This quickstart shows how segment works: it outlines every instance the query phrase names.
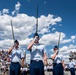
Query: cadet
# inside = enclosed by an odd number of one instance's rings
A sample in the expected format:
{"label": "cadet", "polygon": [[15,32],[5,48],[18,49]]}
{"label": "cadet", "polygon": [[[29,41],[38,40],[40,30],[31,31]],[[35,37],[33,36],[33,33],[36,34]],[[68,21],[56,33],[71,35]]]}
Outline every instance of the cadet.
{"label": "cadet", "polygon": [[69,66],[71,75],[75,75],[75,62],[73,62],[72,58],[69,58]]}
{"label": "cadet", "polygon": [[64,61],[62,55],[59,55],[58,52],[58,47],[56,46],[54,46],[54,50],[53,48],[54,52],[54,53],[55,54],[51,55],[51,59],[53,60],[53,75],[63,75],[64,73],[65,66],[64,65]]}
{"label": "cadet", "polygon": [[[34,38],[30,44],[28,45],[27,49],[31,51],[31,57],[30,70],[30,75],[44,75],[44,65],[48,64],[47,63],[47,58],[45,48],[43,45],[39,44],[39,35],[36,33],[35,32]],[[43,61],[44,59],[44,63],[43,65]]]}
{"label": "cadet", "polygon": [[[18,46],[19,46],[19,42],[16,40],[14,42],[14,46],[11,47],[8,51],[8,53],[11,53],[11,60],[10,71],[10,75],[20,75],[20,68],[23,67],[24,67],[24,55],[22,51]],[[21,62],[20,63],[20,61],[21,61]],[[21,65],[20,66],[20,64],[21,64]]]}

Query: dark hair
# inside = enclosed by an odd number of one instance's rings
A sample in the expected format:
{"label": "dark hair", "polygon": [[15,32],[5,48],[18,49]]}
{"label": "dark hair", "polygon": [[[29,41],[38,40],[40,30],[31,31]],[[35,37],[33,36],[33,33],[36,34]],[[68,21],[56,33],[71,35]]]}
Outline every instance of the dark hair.
{"label": "dark hair", "polygon": [[57,48],[58,50],[58,46],[56,45],[55,44],[54,49]]}
{"label": "dark hair", "polygon": [[18,40],[15,40],[14,43],[19,43]]}
{"label": "dark hair", "polygon": [[72,58],[69,58],[69,60],[72,60]]}
{"label": "dark hair", "polygon": [[39,37],[38,33],[35,33],[33,37],[38,36],[38,39]]}

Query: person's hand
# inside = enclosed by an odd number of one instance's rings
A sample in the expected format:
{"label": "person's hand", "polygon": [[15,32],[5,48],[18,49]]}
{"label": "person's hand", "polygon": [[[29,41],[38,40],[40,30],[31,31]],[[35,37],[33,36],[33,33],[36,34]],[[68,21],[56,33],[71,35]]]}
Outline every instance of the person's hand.
{"label": "person's hand", "polygon": [[34,41],[38,41],[38,36],[35,36]]}
{"label": "person's hand", "polygon": [[21,69],[22,68],[25,66],[21,65]]}
{"label": "person's hand", "polygon": [[65,70],[63,72],[65,75]]}
{"label": "person's hand", "polygon": [[24,68],[24,66],[25,65],[21,64],[21,67]]}
{"label": "person's hand", "polygon": [[64,68],[64,71],[66,71],[66,68]]}
{"label": "person's hand", "polygon": [[23,68],[21,66],[20,71],[23,72]]}
{"label": "person's hand", "polygon": [[16,43],[14,43],[13,47],[16,47]]}
{"label": "person's hand", "polygon": [[57,49],[55,53],[58,54],[58,50]]}

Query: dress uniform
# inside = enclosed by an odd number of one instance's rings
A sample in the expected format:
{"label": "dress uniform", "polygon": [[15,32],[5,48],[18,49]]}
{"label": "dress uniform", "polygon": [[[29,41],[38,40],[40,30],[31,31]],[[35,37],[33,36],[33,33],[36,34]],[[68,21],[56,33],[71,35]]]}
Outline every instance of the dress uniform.
{"label": "dress uniform", "polygon": [[[44,46],[38,43],[39,37],[38,34],[35,34],[35,36],[34,36],[35,38],[33,39],[33,41],[28,45],[28,48],[26,49],[31,50],[31,63],[30,63],[30,75],[44,75],[44,63],[43,63],[43,59],[44,59],[45,64],[47,63],[47,58],[46,58],[46,51]],[[35,37],[36,35],[37,37]]]}
{"label": "dress uniform", "polygon": [[[20,75],[20,69],[23,64],[24,66],[24,60],[23,62],[24,58],[24,55],[21,49],[18,47],[19,43],[16,39],[14,43],[15,43],[15,47],[14,45],[10,50],[9,48],[8,53],[11,53],[11,60],[10,71],[10,75]],[[23,60],[22,61],[22,62],[19,61]],[[21,66],[20,64],[21,62]]]}
{"label": "dress uniform", "polygon": [[62,55],[59,55],[57,49],[58,51],[58,47],[56,45],[54,48],[54,53],[55,54],[51,55],[51,59],[53,59],[53,75],[63,75],[64,70],[64,66],[62,65],[64,65],[64,61]]}
{"label": "dress uniform", "polygon": [[74,69],[75,65],[75,62],[72,61],[72,58],[69,58],[69,66],[71,75],[75,75],[75,67]]}

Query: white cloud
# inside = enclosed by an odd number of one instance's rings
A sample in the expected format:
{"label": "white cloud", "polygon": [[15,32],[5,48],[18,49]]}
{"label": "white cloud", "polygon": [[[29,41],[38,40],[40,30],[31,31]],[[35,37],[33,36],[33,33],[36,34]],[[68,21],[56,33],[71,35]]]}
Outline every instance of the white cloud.
{"label": "white cloud", "polygon": [[0,10],[0,15],[2,15],[1,11]]}
{"label": "white cloud", "polygon": [[6,49],[7,50],[9,48],[11,48],[9,47],[13,45],[13,40],[7,39],[3,40],[0,40],[0,49]]}
{"label": "white cloud", "polygon": [[52,31],[56,30],[56,28],[52,28]]}
{"label": "white cloud", "polygon": [[15,13],[15,11],[12,11],[12,15],[16,14]]}
{"label": "white cloud", "polygon": [[76,39],[76,34],[75,36],[71,36],[72,42],[75,43]]}
{"label": "white cloud", "polygon": [[76,45],[70,44],[69,47],[69,49],[75,49],[76,47]]}
{"label": "white cloud", "polygon": [[71,36],[71,40],[72,38],[74,40],[76,37],[76,36]]}
{"label": "white cloud", "polygon": [[9,9],[3,9],[2,12],[4,14],[8,14],[9,13]]}
{"label": "white cloud", "polygon": [[[55,32],[55,33],[44,34],[40,40],[40,42],[46,45],[54,45],[58,44],[59,36],[59,32]],[[64,40],[65,35],[66,34],[62,33],[61,32],[60,43],[62,43],[63,38]],[[45,43],[45,41],[46,41],[46,42]]]}
{"label": "white cloud", "polygon": [[15,8],[18,12],[19,10],[21,5],[18,1],[16,5],[15,4]]}
{"label": "white cloud", "polygon": [[43,28],[39,33],[41,34],[48,33],[50,31],[46,28]]}
{"label": "white cloud", "polygon": [[31,39],[27,38],[25,40],[21,40],[20,43],[20,45],[25,45],[26,46],[31,42],[32,38]]}
{"label": "white cloud", "polygon": [[44,28],[47,28],[49,31],[49,29],[52,25],[56,25],[57,22],[61,22],[62,18],[61,20],[61,17],[58,17],[54,18],[54,15],[48,14],[48,16],[41,15],[39,19],[38,20],[39,23],[37,24],[39,24],[38,29],[41,30]]}
{"label": "white cloud", "polygon": [[59,26],[62,26],[62,24],[59,24]]}
{"label": "white cloud", "polygon": [[67,46],[63,46],[60,50],[60,52],[67,52],[68,48]]}
{"label": "white cloud", "polygon": [[65,39],[64,41],[63,39],[61,43],[64,43],[62,44],[72,42],[72,39]]}
{"label": "white cloud", "polygon": [[17,15],[19,12],[21,4],[18,2],[17,3],[15,6],[15,10],[13,12],[12,10],[12,15],[16,15],[15,14]]}

